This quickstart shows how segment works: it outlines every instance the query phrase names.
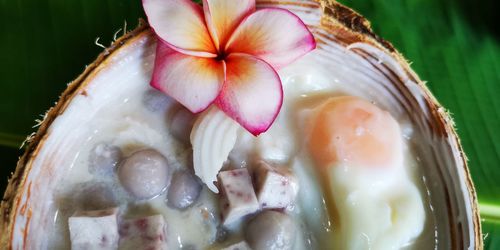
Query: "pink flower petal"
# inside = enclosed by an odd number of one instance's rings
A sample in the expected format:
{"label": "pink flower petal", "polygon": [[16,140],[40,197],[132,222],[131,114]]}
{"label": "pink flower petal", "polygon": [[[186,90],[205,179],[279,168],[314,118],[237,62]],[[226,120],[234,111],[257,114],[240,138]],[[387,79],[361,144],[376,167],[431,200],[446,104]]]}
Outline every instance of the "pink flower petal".
{"label": "pink flower petal", "polygon": [[271,66],[264,61],[256,57],[249,55],[237,53],[232,53],[226,59],[226,81],[216,102],[221,109],[251,133],[256,136],[268,129],[274,121],[280,110],[283,100],[283,92],[280,79],[278,75]]}
{"label": "pink flower petal", "polygon": [[254,55],[264,60],[276,68],[285,66],[315,48],[316,44],[313,36],[302,21],[296,15],[285,9],[273,8],[266,8],[257,11],[247,17],[242,22],[234,32],[230,38],[225,48],[226,53],[239,52]]}
{"label": "pink flower petal", "polygon": [[154,70],[151,82],[151,86],[167,94],[175,99],[191,111],[195,113],[205,110],[217,97],[220,91],[224,81],[224,76],[225,66],[223,61],[218,61],[211,58],[196,57],[183,54],[172,49],[166,44],[158,40]]}
{"label": "pink flower petal", "polygon": [[203,8],[205,15],[205,19],[209,30],[216,47],[223,49],[222,45],[224,44],[240,22],[249,14],[255,11],[255,0],[203,0]]}
{"label": "pink flower petal", "polygon": [[202,8],[194,3],[190,0],[143,0],[143,7],[148,18],[148,22],[155,32],[162,40],[170,45],[174,49],[182,53],[196,56],[209,57],[216,57],[217,52],[212,41],[209,33],[205,24]]}

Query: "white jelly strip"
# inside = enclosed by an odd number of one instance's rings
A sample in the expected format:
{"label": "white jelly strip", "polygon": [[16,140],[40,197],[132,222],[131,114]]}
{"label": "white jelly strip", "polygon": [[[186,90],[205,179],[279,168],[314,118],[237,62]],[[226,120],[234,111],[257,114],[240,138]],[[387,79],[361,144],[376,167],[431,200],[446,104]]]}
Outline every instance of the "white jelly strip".
{"label": "white jelly strip", "polygon": [[224,162],[228,159],[228,155],[233,148],[236,142],[238,132],[241,126],[233,120],[215,106],[212,106],[201,114],[195,121],[190,137],[193,150],[193,161],[195,173],[213,192],[218,193],[218,189],[214,184],[217,178],[217,174],[222,167]]}

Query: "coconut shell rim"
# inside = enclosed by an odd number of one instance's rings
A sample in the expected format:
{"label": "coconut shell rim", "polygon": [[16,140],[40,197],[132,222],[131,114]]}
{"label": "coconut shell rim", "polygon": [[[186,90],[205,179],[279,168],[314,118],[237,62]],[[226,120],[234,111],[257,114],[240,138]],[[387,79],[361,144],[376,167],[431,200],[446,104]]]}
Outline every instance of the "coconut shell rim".
{"label": "coconut shell rim", "polygon": [[[411,68],[409,64],[402,54],[395,49],[393,45],[376,34],[372,31],[370,22],[360,14],[348,7],[333,0],[314,0],[320,3],[323,10],[323,14],[320,22],[331,30],[335,28],[340,28],[356,37],[359,42],[365,42],[377,47],[394,57],[403,68],[411,80],[417,83],[423,92],[425,100],[434,120],[433,130],[439,134],[447,137],[451,136],[456,143],[460,153],[460,157],[463,162],[466,185],[471,199],[473,214],[473,223],[475,234],[475,249],[483,249],[482,231],[479,214],[479,207],[476,193],[467,163],[467,158],[455,129],[452,117],[445,110],[430,91],[425,84]],[[135,29],[123,35],[106,48],[97,57],[76,79],[69,83],[67,88],[63,92],[55,106],[47,111],[36,133],[26,140],[27,144],[25,151],[18,161],[15,171],[9,179],[7,187],[0,205],[0,232],[4,232],[0,236],[0,244],[11,250],[13,222],[20,203],[21,192],[31,168],[31,156],[36,154],[40,148],[39,145],[47,138],[49,128],[58,115],[62,114],[75,95],[86,94],[84,90],[80,94],[78,91],[87,78],[113,53],[143,32],[151,32],[147,23],[143,19],[139,19],[139,24]]]}

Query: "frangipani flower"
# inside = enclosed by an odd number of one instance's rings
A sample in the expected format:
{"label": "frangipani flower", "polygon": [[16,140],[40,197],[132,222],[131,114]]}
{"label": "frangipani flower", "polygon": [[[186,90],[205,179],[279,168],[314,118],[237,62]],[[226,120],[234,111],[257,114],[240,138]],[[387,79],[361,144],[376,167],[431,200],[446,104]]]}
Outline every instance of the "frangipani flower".
{"label": "frangipani flower", "polygon": [[315,48],[316,44],[313,36],[299,18],[287,10],[276,8],[255,9],[255,0],[203,0],[203,7],[188,0],[143,0],[143,5],[150,24],[158,37],[158,41],[155,65],[151,85],[172,97],[194,113],[201,112],[214,103],[229,116],[254,135],[259,135],[270,127],[280,110],[283,100],[283,92],[281,82],[276,70],[290,63]]}

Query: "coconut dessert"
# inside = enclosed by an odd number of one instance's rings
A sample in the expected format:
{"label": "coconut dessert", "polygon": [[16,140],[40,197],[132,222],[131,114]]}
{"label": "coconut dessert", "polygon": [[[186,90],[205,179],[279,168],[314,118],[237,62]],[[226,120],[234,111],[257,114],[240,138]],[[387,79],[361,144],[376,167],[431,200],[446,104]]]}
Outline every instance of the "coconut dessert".
{"label": "coconut dessert", "polygon": [[205,0],[200,6],[188,0],[146,0],[142,2],[149,21],[115,42],[65,91],[57,105],[49,111],[37,134],[32,138],[10,182],[1,207],[1,245],[14,249],[481,249],[482,243],[475,194],[461,148],[450,119],[392,45],[373,34],[365,20],[351,10],[333,1],[253,1]]}

